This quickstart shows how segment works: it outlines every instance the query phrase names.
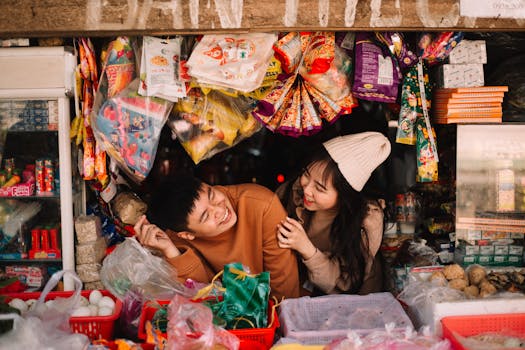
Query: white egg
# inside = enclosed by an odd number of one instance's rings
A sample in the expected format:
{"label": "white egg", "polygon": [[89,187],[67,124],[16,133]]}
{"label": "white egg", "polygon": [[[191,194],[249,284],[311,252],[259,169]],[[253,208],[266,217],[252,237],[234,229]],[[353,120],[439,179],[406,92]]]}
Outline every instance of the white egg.
{"label": "white egg", "polygon": [[89,307],[85,306],[81,306],[77,308],[76,308],[71,315],[73,317],[87,317],[91,316],[91,311]]}
{"label": "white egg", "polygon": [[35,299],[29,299],[25,301],[25,302],[29,309],[38,301]]}
{"label": "white egg", "polygon": [[103,296],[101,292],[98,290],[94,290],[90,292],[89,297],[89,301],[91,304],[98,305]]}
{"label": "white egg", "polygon": [[89,310],[90,308],[90,316],[97,316],[98,314],[98,309],[99,309],[97,305],[89,304],[91,305],[88,305]]}
{"label": "white egg", "polygon": [[108,307],[103,306],[98,309],[98,316],[109,316],[113,314],[113,309],[112,309]]}
{"label": "white egg", "polygon": [[86,297],[82,296],[80,296],[79,302],[79,306],[87,306],[89,305],[89,301]]}
{"label": "white egg", "polygon": [[108,296],[103,296],[99,302],[98,304],[99,308],[103,307],[107,307],[113,310],[115,306],[115,303],[113,299]]}
{"label": "white egg", "polygon": [[12,307],[17,309],[22,312],[24,312],[28,310],[28,307],[24,300],[23,300],[19,298],[14,298],[7,304]]}

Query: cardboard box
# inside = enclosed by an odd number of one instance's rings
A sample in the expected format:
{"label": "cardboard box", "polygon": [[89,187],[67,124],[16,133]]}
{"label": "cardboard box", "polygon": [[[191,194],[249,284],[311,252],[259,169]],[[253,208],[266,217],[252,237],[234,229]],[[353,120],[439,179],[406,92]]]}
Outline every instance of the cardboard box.
{"label": "cardboard box", "polygon": [[484,77],[483,64],[446,64],[439,66],[436,79],[439,88],[444,88],[474,87],[483,86],[484,84]]}
{"label": "cardboard box", "polygon": [[449,63],[454,64],[468,64],[472,63],[485,64],[487,63],[487,59],[486,44],[485,40],[463,40],[449,53]]}

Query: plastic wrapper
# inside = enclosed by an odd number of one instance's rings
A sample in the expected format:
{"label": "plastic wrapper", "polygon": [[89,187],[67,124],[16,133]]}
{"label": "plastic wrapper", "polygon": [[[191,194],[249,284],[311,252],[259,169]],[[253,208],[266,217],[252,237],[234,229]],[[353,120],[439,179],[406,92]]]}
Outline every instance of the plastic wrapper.
{"label": "plastic wrapper", "polygon": [[104,259],[100,275],[100,279],[111,293],[122,300],[131,288],[148,299],[171,299],[175,293],[187,296],[191,296],[191,292],[182,284],[177,279],[177,271],[167,262],[163,259],[154,255],[143,247],[135,238],[126,238],[123,242],[116,247],[113,252]]}
{"label": "plastic wrapper", "polygon": [[[399,114],[396,138],[397,143],[412,145],[416,145],[416,130],[415,126],[418,118],[423,118],[422,102],[421,97],[421,93],[418,80],[418,73],[416,67],[411,67],[405,74],[402,85],[401,98],[401,106]],[[427,106],[430,107],[430,103],[428,99],[431,95],[429,79],[426,69],[424,69],[424,77],[425,95],[427,99]]]}
{"label": "plastic wrapper", "polygon": [[115,215],[119,217],[122,222],[129,225],[134,225],[142,215],[146,213],[147,209],[147,204],[143,201],[135,194],[131,192],[121,192],[115,196],[111,203],[112,209]]}
{"label": "plastic wrapper", "polygon": [[433,133],[435,139],[435,133],[433,129],[429,131],[423,118],[419,118],[416,122],[416,154],[417,166],[416,181],[421,182],[434,182],[438,180],[438,163],[429,138],[429,132]]}
{"label": "plastic wrapper", "polygon": [[126,88],[136,77],[136,64],[135,51],[133,45],[134,43],[127,36],[119,36],[108,45],[105,62],[103,69],[103,75],[99,89],[102,94],[104,94],[105,98],[110,98],[116,95]]}
{"label": "plastic wrapper", "polygon": [[144,296],[140,293],[130,289],[124,295],[122,301],[122,309],[121,314],[118,321],[120,325],[122,332],[130,338],[136,338],[138,332],[141,312],[142,312],[142,307],[144,303]]}
{"label": "plastic wrapper", "polygon": [[148,36],[143,37],[142,55],[140,71],[140,82],[138,93],[144,96],[154,96],[166,99],[173,102],[177,102],[179,98],[184,98],[186,95],[186,87],[185,82],[181,80],[180,73],[180,66],[182,37],[169,38],[165,39]]}
{"label": "plastic wrapper", "polygon": [[152,168],[161,132],[171,110],[173,103],[153,97],[145,97],[137,95],[139,81],[136,79],[117,95],[105,101],[91,116],[92,127],[99,146],[108,153],[131,178],[138,182],[144,180]]}
{"label": "plastic wrapper", "polygon": [[390,323],[385,326],[384,330],[379,330],[363,336],[351,331],[346,338],[337,340],[332,342],[325,347],[325,350],[451,350],[452,348],[449,341],[440,338],[430,333],[428,327],[419,332],[414,331],[412,328],[408,327],[404,329],[395,329],[395,323]]}
{"label": "plastic wrapper", "polygon": [[[8,314],[0,315],[0,320],[10,319],[14,319],[13,329],[0,337],[0,348],[5,349],[21,350],[34,349],[54,349],[59,350],[82,349],[86,348],[90,342],[88,337],[83,334],[72,333],[69,324],[69,319],[73,311],[80,299],[80,293],[82,289],[82,283],[78,277],[72,271],[66,270],[62,270],[55,273],[49,280],[37,301],[30,310],[21,316],[14,314]],[[75,291],[69,298],[55,298],[53,304],[49,305],[44,303],[45,298],[50,291],[54,289],[59,281],[65,274],[69,274],[74,281]]]}
{"label": "plastic wrapper", "polygon": [[236,336],[221,328],[213,325],[213,315],[211,310],[206,306],[200,303],[194,303],[179,295],[175,295],[168,306],[168,326],[167,330],[168,336],[168,343],[166,349],[171,350],[209,349],[224,348],[231,350],[238,350],[240,342]]}
{"label": "plastic wrapper", "polygon": [[78,275],[83,282],[92,282],[101,280],[100,271],[102,265],[99,263],[88,263],[86,264],[76,265],[76,270]]}
{"label": "plastic wrapper", "polygon": [[175,106],[168,124],[195,164],[214,155],[219,152],[235,145],[259,130],[261,126],[250,113],[252,106],[251,99],[241,97],[232,98],[215,91],[205,94],[200,89],[192,89],[189,93],[187,98],[178,102]]}
{"label": "plastic wrapper", "polygon": [[102,235],[102,231],[100,219],[98,216],[92,215],[79,215],[75,220],[74,227],[75,225],[76,239],[79,244],[91,242],[98,240]]}
{"label": "plastic wrapper", "polygon": [[75,254],[76,264],[80,265],[83,264],[100,263],[104,257],[106,252],[107,245],[105,240],[103,237],[99,237],[97,240],[76,245],[76,249]]}
{"label": "plastic wrapper", "polygon": [[355,64],[354,79],[352,87],[352,91],[356,97],[366,100],[381,102],[392,103],[396,101],[398,93],[398,86],[402,78],[401,72],[397,63],[388,53],[385,54],[380,46],[375,43],[370,33],[359,33],[356,35],[355,56]]}
{"label": "plastic wrapper", "polygon": [[273,55],[272,47],[278,36],[272,33],[245,33],[241,34],[214,34],[204,35],[194,48],[187,62],[190,75],[200,83],[210,84],[238,90],[244,92],[249,92],[258,88],[263,81],[269,63]]}
{"label": "plastic wrapper", "polygon": [[439,33],[423,33],[420,37],[418,42],[419,56],[426,61],[431,66],[432,66],[444,61],[448,57],[450,53],[463,38],[464,34],[461,32],[443,32]]}
{"label": "plastic wrapper", "polygon": [[376,39],[388,49],[393,56],[397,60],[399,65],[402,69],[410,67],[416,64],[417,60],[417,56],[408,46],[403,34],[399,32],[375,32]]}
{"label": "plastic wrapper", "polygon": [[[341,47],[335,46],[334,32],[307,32],[303,33],[289,34],[282,39],[290,36],[301,42],[301,57],[290,58],[285,59],[281,57],[283,64],[298,60],[296,71],[290,74],[280,76],[270,92],[260,100],[252,114],[271,131],[294,137],[311,135],[319,131],[322,127],[322,119],[333,124],[341,114],[350,114],[357,103],[350,91],[350,83],[348,75],[352,65],[350,58]],[[295,49],[283,53],[284,47],[279,47],[280,52],[276,51],[276,55],[298,55]]]}

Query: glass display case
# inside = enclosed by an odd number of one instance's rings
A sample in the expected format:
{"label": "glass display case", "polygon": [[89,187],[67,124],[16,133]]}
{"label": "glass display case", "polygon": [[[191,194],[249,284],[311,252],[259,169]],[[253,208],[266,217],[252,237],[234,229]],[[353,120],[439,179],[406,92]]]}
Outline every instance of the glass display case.
{"label": "glass display case", "polygon": [[[72,151],[69,137],[71,100],[73,93],[74,72],[76,65],[76,57],[71,49],[64,47],[32,47],[28,48],[0,48],[0,136],[0,247],[0,267],[10,275],[21,276],[29,287],[38,288],[43,275],[62,269],[75,270],[74,243],[74,217],[85,211],[85,193],[77,168],[75,155]],[[64,290],[73,290],[73,281],[66,278],[64,282]]]}
{"label": "glass display case", "polygon": [[457,163],[456,194],[456,261],[465,264],[477,263],[490,266],[523,266],[523,240],[525,229],[525,125],[514,123],[510,124],[466,124],[457,126]]}

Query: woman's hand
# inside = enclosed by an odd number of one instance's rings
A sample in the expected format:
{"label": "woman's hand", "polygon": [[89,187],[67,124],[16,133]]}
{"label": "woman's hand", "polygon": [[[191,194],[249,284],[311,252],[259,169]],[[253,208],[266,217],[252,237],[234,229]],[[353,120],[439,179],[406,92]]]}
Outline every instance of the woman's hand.
{"label": "woman's hand", "polygon": [[279,247],[293,249],[299,252],[304,260],[310,259],[315,253],[317,249],[309,239],[302,225],[296,220],[288,217],[277,225],[277,235]]}
{"label": "woman's hand", "polygon": [[162,252],[166,258],[172,258],[181,254],[172,241],[165,232],[155,225],[150,223],[147,219],[145,215],[143,215],[134,226],[134,230],[137,238],[142,245],[162,251]]}
{"label": "woman's hand", "polygon": [[383,202],[377,203],[369,203],[366,217],[364,219],[362,224],[365,231],[368,237],[369,253],[371,257],[375,256],[381,245],[383,234],[384,225],[384,221]]}

